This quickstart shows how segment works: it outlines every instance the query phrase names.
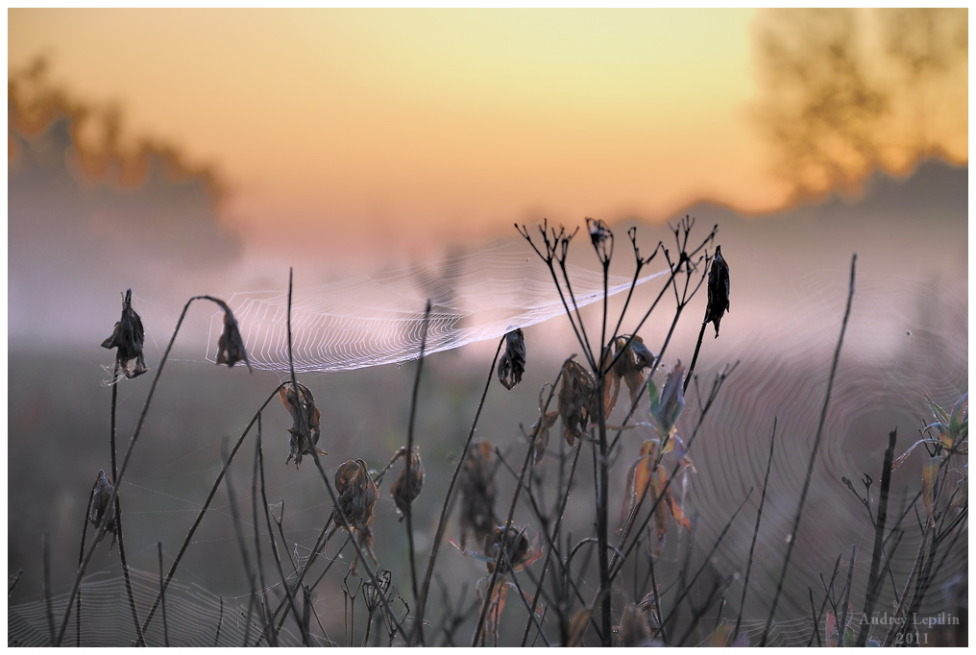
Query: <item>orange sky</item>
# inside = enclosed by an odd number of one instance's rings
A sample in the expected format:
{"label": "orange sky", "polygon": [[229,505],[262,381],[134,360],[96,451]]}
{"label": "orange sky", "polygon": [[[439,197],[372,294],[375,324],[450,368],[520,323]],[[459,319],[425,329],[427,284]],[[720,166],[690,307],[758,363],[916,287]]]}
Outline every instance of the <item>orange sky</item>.
{"label": "orange sky", "polygon": [[244,232],[252,248],[285,256],[296,229],[304,236],[302,249],[335,251],[337,241],[351,242],[389,231],[412,253],[436,229],[438,242],[508,234],[514,221],[554,220],[575,223],[585,214],[612,219],[630,214],[660,219],[703,196],[750,210],[768,209],[785,199],[788,188],[771,176],[768,152],[747,119],[756,90],[752,45],[754,10],[144,10],[16,10],[9,10],[9,66],[14,69],[42,53],[51,58],[53,78],[86,99],[119,102],[129,133],[154,135],[176,143],[195,161],[213,163],[231,188],[223,219]]}

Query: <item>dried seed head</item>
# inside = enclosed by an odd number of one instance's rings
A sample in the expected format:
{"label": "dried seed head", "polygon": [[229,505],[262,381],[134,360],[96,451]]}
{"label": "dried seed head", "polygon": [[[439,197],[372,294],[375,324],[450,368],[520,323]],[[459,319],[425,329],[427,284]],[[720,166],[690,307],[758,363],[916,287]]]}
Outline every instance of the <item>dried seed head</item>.
{"label": "dried seed head", "polygon": [[653,367],[655,356],[644,344],[642,338],[636,335],[621,335],[613,340],[613,353],[611,357],[609,346],[604,351],[604,367],[612,360],[613,366],[606,372],[604,390],[604,415],[608,416],[615,406],[619,392],[621,379],[625,381],[630,392],[631,402],[634,402],[642,391],[645,380],[644,369]]}
{"label": "dried seed head", "polygon": [[[118,366],[123,372],[126,378],[131,379],[148,371],[143,354],[144,330],[140,317],[131,307],[131,288],[124,294],[121,318],[115,325],[111,336],[102,342],[101,347],[108,349],[117,348],[116,361]],[[135,360],[135,364],[130,367],[131,360]]]}
{"label": "dried seed head", "polygon": [[348,460],[339,466],[335,473],[335,488],[337,495],[337,503],[333,510],[333,515],[337,524],[342,525],[341,515],[351,529],[367,533],[374,518],[373,510],[378,496],[378,490],[369,473],[366,463],[360,459],[355,460]]}
{"label": "dried seed head", "polygon": [[236,319],[226,303],[219,302],[224,311],[223,322],[223,331],[218,341],[218,349],[216,361],[217,365],[224,364],[230,367],[242,360],[247,366],[252,371]]}
{"label": "dried seed head", "polygon": [[422,488],[424,480],[424,472],[419,454],[416,449],[409,457],[409,477],[406,462],[407,456],[404,448],[397,454],[406,460],[400,476],[391,484],[391,493],[400,517],[401,522],[406,511],[419,494]]}
{"label": "dried seed head", "polygon": [[97,529],[114,533],[116,528],[116,521],[115,502],[110,508],[109,503],[115,488],[112,483],[107,477],[103,469],[99,469],[97,478],[90,501],[88,511],[88,521]]}
{"label": "dried seed head", "polygon": [[596,401],[596,384],[591,373],[571,357],[564,362],[562,373],[562,382],[558,397],[558,410],[563,426],[563,435],[569,445],[573,446],[577,438],[583,438],[586,429]]}
{"label": "dried seed head", "polygon": [[526,357],[526,352],[523,333],[519,327],[505,334],[505,350],[499,362],[498,369],[498,377],[502,385],[510,390],[521,381],[525,369]]}
{"label": "dried seed head", "polygon": [[297,383],[298,393],[292,383],[288,382],[279,389],[279,397],[292,418],[294,427],[289,428],[289,454],[286,460],[286,464],[293,460],[299,468],[303,455],[310,455],[314,452],[319,455],[328,454],[316,446],[320,437],[320,420],[321,412],[315,405],[314,399],[309,389],[301,383]]}
{"label": "dried seed head", "polygon": [[729,268],[721,252],[721,246],[716,246],[716,251],[710,268],[707,287],[708,303],[706,312],[705,323],[713,322],[715,329],[715,337],[718,338],[720,322],[725,312],[729,311],[730,282],[729,273]]}
{"label": "dried seed head", "polygon": [[524,529],[520,530],[512,526],[494,526],[485,539],[484,554],[491,559],[487,564],[489,573],[495,572],[495,562],[501,554],[498,571],[499,574],[505,574],[513,570],[519,570],[529,559],[531,552],[530,545]]}
{"label": "dried seed head", "polygon": [[603,244],[606,240],[612,238],[612,233],[608,226],[603,220],[585,217],[592,244],[595,248]]}
{"label": "dried seed head", "polygon": [[472,445],[463,467],[460,478],[461,496],[461,548],[464,549],[468,533],[471,532],[477,541],[483,542],[498,522],[494,513],[494,506],[496,494],[496,488],[494,476],[496,468],[490,443],[482,442]]}

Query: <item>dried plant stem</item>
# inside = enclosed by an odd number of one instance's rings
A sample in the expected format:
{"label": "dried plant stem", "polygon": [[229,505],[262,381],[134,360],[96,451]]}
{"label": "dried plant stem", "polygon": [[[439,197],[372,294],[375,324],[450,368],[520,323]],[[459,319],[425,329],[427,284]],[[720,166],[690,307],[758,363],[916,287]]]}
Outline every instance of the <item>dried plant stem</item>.
{"label": "dried plant stem", "polygon": [[503,336],[499,341],[491,364],[483,391],[467,439],[461,452],[451,478],[444,500],[430,554],[415,613],[414,626],[407,643],[411,645],[424,645],[423,624],[430,585],[433,576],[434,566],[440,548],[449,514],[450,508],[460,471],[464,464],[479,421],[494,374],[501,348],[505,341]]}
{"label": "dried plant stem", "polygon": [[[268,404],[277,397],[278,391],[284,385],[279,385],[263,403],[249,422],[231,450],[225,462],[217,476],[202,506],[188,532],[167,574],[164,584],[163,589],[168,587],[190,543],[195,532],[209,508],[210,504],[234,458],[246,437],[257,422],[260,415]],[[159,604],[161,598],[158,594],[148,614],[144,620],[142,630],[145,632]]]}
{"label": "dried plant stem", "polygon": [[[298,389],[298,385],[294,367],[293,348],[292,313],[293,285],[293,271],[290,267],[287,303],[287,344],[291,385],[293,389]],[[335,508],[339,506],[338,498],[321,463],[321,458],[318,454],[317,450],[313,447],[310,454]],[[373,569],[367,561],[362,548],[357,539],[351,539],[352,543],[357,555],[357,562],[361,562],[373,584],[379,589],[381,587]],[[390,607],[385,594],[379,594],[379,598],[389,621],[396,626],[397,630],[402,634],[404,629]],[[342,511],[333,512],[331,516],[338,519],[338,525],[351,534],[353,530]],[[304,412],[297,412],[301,423],[299,427],[303,433],[308,433],[310,426],[306,425],[307,418]]]}
{"label": "dried plant stem", "polygon": [[[892,430],[889,434],[889,443],[884,455],[877,517],[874,522],[875,530],[875,539],[873,549],[863,612],[863,617],[871,617],[882,587],[883,570],[879,568],[883,556],[888,503],[891,483],[892,466],[897,436],[897,430]],[[869,621],[862,621],[855,646],[862,647],[866,645],[870,625]]]}
{"label": "dried plant stem", "polygon": [[[707,321],[703,321],[699,333],[693,355],[691,362],[689,366],[686,379],[685,379],[683,391],[686,393],[694,371],[702,343],[705,330],[708,324]],[[706,318],[708,312],[706,308]]]}
{"label": "dried plant stem", "polygon": [[840,612],[837,624],[838,630],[837,647],[844,647],[844,634],[846,630],[847,618],[848,609],[853,577],[853,572],[856,560],[856,545],[852,545],[849,558],[849,564],[847,577],[843,593],[843,598],[840,604]]}
{"label": "dried plant stem", "polygon": [[[425,355],[427,337],[432,306],[429,298],[426,303],[421,333],[421,339],[416,372],[412,391],[407,436],[407,454],[405,458],[405,481],[412,481],[412,467],[414,447],[414,435],[421,377]],[[412,510],[412,501],[407,503],[403,510],[408,540],[408,549],[409,565],[413,595],[415,603],[419,601],[419,596],[415,558],[415,549]]]}
{"label": "dried plant stem", "polygon": [[851,311],[855,287],[857,254],[854,254],[851,261],[847,300],[839,337],[834,353],[828,380],[827,388],[812,451],[809,459],[807,471],[804,482],[790,537],[787,546],[786,553],[767,621],[759,645],[765,646],[785,580],[800,524],[806,499],[813,476],[813,471],[822,439],[827,412],[836,375],[841,351]]}
{"label": "dried plant stem", "polygon": [[776,434],[777,418],[774,417],[766,469],[764,477],[762,491],[751,542],[744,576],[742,593],[740,597],[739,606],[735,625],[731,635],[733,642],[738,637],[745,605],[750,580],[755,548],[758,536],[768,485],[769,475],[771,470]]}
{"label": "dried plant stem", "polygon": [[[204,299],[222,304],[219,300],[210,296],[192,296],[185,304],[155,373],[121,465],[113,479],[114,489],[112,494],[107,503],[108,508],[116,501],[123,477],[127,469],[135,445],[141,434],[143,426],[157,386],[189,307],[194,301]],[[88,548],[76,572],[63,619],[55,640],[54,645],[60,646],[71,614],[71,608],[79,589],[81,579],[93,555],[98,542],[97,538]]]}

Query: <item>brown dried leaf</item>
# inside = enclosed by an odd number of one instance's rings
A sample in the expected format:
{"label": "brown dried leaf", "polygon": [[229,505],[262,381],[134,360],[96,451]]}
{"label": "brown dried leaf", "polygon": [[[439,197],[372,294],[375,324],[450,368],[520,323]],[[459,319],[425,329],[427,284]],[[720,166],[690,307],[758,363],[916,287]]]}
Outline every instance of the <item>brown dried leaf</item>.
{"label": "brown dried leaf", "polygon": [[501,384],[510,390],[521,381],[525,369],[526,359],[526,351],[523,333],[519,327],[505,334],[505,350],[499,361],[498,370],[498,377]]}
{"label": "brown dried leaf", "polygon": [[652,630],[646,613],[635,604],[630,604],[624,607],[618,632],[619,645],[626,647],[648,646],[651,638]]}
{"label": "brown dried leaf", "polygon": [[[143,355],[144,331],[140,316],[132,309],[131,302],[132,289],[128,289],[124,296],[121,316],[119,321],[115,323],[112,335],[101,343],[101,347],[108,349],[116,348],[116,363],[123,372],[126,378],[134,378],[148,371]],[[135,359],[135,365],[129,365]]]}
{"label": "brown dried leaf", "polygon": [[534,462],[539,463],[544,456],[549,440],[549,431],[552,426],[559,417],[559,413],[555,411],[543,414],[530,429],[529,440],[532,445]]}
{"label": "brown dried leaf", "polygon": [[88,520],[95,528],[99,528],[106,532],[115,532],[116,515],[114,502],[110,509],[109,505],[115,487],[107,477],[103,469],[99,469],[89,506],[88,515]]}
{"label": "brown dried leaf", "polygon": [[722,254],[721,246],[717,246],[709,273],[707,287],[708,304],[704,323],[713,322],[715,329],[715,337],[718,338],[720,322],[725,312],[729,311],[730,284],[729,267]]}
{"label": "brown dried leaf", "polygon": [[564,362],[562,373],[562,382],[558,397],[558,410],[563,426],[563,436],[571,447],[575,444],[576,439],[582,439],[589,422],[596,397],[596,384],[591,373],[571,357]]}
{"label": "brown dried leaf", "polygon": [[224,311],[222,333],[218,340],[218,349],[216,361],[217,365],[224,364],[232,368],[238,361],[243,361],[249,370],[252,370],[246,352],[236,319],[229,307],[221,300],[220,305]]}
{"label": "brown dried leaf", "polygon": [[314,452],[318,455],[326,455],[327,452],[316,447],[320,437],[320,422],[321,412],[316,406],[311,392],[303,383],[297,383],[298,393],[296,394],[294,385],[289,381],[279,389],[279,397],[293,420],[293,425],[289,430],[289,454],[286,460],[286,464],[294,460],[298,469],[304,455],[310,455]]}

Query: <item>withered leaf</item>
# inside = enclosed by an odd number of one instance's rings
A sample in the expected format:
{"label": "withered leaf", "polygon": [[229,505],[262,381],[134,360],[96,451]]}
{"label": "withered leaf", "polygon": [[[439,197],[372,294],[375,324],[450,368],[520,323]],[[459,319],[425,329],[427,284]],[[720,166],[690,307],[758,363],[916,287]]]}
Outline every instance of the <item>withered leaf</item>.
{"label": "withered leaf", "polygon": [[720,322],[725,312],[729,311],[730,282],[728,265],[721,252],[721,246],[717,246],[709,273],[707,285],[707,291],[708,301],[705,320],[705,324],[712,322],[715,329],[715,337],[718,338]]}
{"label": "withered leaf", "polygon": [[526,563],[532,554],[529,541],[525,534],[525,530],[519,530],[512,526],[495,526],[486,538],[484,546],[484,553],[490,560],[487,564],[489,573],[495,571],[495,561],[501,553],[498,571],[499,574],[505,574],[513,570],[520,570]]}
{"label": "withered leaf", "polygon": [[114,533],[116,528],[116,518],[115,503],[108,507],[115,488],[102,469],[97,472],[97,477],[90,502],[88,512],[88,520],[95,528],[99,528],[104,531]]}
{"label": "withered leaf", "polygon": [[289,430],[289,454],[286,460],[286,464],[294,460],[298,469],[304,455],[310,455],[314,452],[318,455],[326,455],[327,452],[316,447],[320,437],[320,422],[321,412],[316,406],[311,392],[303,383],[297,383],[297,394],[294,386],[291,382],[287,382],[278,390],[279,397],[292,419],[293,425]]}
{"label": "withered leaf", "polygon": [[[371,559],[376,563],[376,558],[372,551],[373,537],[370,526],[374,519],[374,507],[379,494],[377,486],[370,475],[366,463],[360,459],[346,461],[337,468],[335,474],[335,489],[337,496],[337,503],[333,508],[332,516],[336,524],[342,528],[344,519],[348,529],[357,533],[360,546],[369,554]],[[352,567],[354,571],[358,560],[358,556]]]}
{"label": "withered leaf", "polygon": [[519,327],[505,334],[505,350],[499,361],[498,368],[498,377],[501,384],[510,390],[520,382],[525,371],[526,357],[526,351],[523,333]]}
{"label": "withered leaf", "polygon": [[558,398],[558,410],[563,426],[563,436],[570,446],[574,446],[576,439],[583,438],[593,412],[594,403],[598,402],[595,382],[591,373],[571,357],[564,362],[562,373],[562,380]]}
{"label": "withered leaf", "polygon": [[[121,316],[119,321],[115,323],[112,335],[103,341],[101,347],[108,349],[116,348],[116,363],[123,372],[126,378],[134,378],[148,371],[144,358],[143,350],[144,340],[144,329],[139,315],[132,309],[131,302],[132,289],[128,289],[124,296]],[[134,360],[135,364],[129,364]]]}
{"label": "withered leaf", "polygon": [[252,370],[246,352],[236,319],[229,307],[221,300],[219,304],[224,311],[222,333],[218,340],[218,349],[216,361],[217,365],[224,364],[232,368],[238,361],[243,361],[249,370]]}

